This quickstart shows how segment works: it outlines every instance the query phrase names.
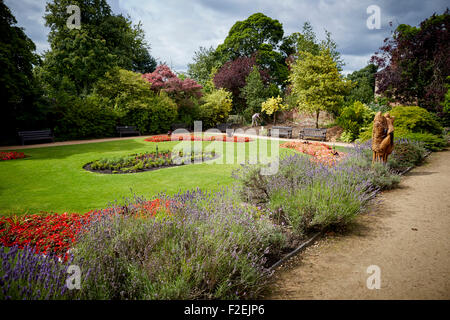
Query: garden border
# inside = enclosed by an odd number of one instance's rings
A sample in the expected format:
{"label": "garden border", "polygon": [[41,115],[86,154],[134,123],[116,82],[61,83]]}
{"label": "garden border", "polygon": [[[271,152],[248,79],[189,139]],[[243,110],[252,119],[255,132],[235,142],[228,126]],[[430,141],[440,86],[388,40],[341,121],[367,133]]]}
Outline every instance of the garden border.
{"label": "garden border", "polygon": [[[270,271],[274,270],[275,268],[279,266],[284,262],[288,260],[297,254],[302,251],[310,245],[314,243],[316,239],[320,236],[323,236],[324,233],[325,232],[321,231],[316,233],[308,239],[300,244],[298,247],[286,255],[276,262],[271,266],[269,268]],[[411,170],[417,166],[411,166],[405,170],[398,174],[402,176],[407,173]],[[425,154],[424,159],[425,159],[432,153],[430,150],[429,152]]]}

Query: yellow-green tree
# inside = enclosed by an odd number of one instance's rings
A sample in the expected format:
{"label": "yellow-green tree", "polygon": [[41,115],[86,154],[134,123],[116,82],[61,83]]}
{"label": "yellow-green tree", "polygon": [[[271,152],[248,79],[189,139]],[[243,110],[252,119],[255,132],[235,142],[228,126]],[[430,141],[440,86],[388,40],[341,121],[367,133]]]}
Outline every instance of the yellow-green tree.
{"label": "yellow-green tree", "polygon": [[262,111],[269,115],[274,115],[274,125],[276,122],[276,112],[282,110],[286,109],[287,107],[286,105],[282,104],[282,99],[279,95],[277,98],[272,97],[268,99],[264,102],[262,103],[261,108]]}
{"label": "yellow-green tree", "polygon": [[343,101],[344,96],[349,92],[354,85],[350,80],[345,79],[339,74],[337,66],[330,53],[329,49],[321,49],[319,55],[314,55],[308,52],[300,52],[299,57],[292,66],[291,73],[289,77],[292,87],[292,92],[297,98],[298,110],[309,112],[316,115],[316,128],[318,128],[318,120],[321,111],[336,112]]}

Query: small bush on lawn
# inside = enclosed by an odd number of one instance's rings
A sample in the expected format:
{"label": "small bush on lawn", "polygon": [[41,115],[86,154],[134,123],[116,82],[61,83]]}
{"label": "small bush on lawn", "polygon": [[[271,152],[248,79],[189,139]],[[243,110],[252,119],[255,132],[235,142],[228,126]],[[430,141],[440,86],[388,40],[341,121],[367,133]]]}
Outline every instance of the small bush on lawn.
{"label": "small bush on lawn", "polygon": [[114,216],[110,219],[103,219],[91,225],[90,229],[78,242],[74,250],[75,262],[83,266],[82,270],[92,270],[89,278],[79,293],[79,298],[100,299],[219,299],[256,298],[264,287],[269,274],[266,268],[264,255],[273,247],[281,247],[283,239],[279,231],[265,215],[259,215],[253,207],[244,207],[223,193],[212,195],[197,192],[178,195],[170,199],[172,204],[169,210],[160,212],[154,219],[133,219],[135,213],[131,206],[128,218]]}

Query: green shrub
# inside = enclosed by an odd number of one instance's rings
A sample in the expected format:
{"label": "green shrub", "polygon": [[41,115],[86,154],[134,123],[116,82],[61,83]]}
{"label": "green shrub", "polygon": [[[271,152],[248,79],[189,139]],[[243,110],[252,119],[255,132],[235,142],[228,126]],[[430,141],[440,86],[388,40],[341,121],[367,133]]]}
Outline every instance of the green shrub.
{"label": "green shrub", "polygon": [[217,123],[222,123],[227,119],[228,115],[232,108],[232,94],[224,89],[219,89],[205,95],[203,98],[204,103],[199,106],[199,117],[203,122],[203,127],[215,127]]}
{"label": "green shrub", "polygon": [[121,110],[122,116],[119,122],[123,125],[132,125],[137,127],[142,134],[166,133],[169,130],[172,123],[174,123],[177,117],[177,105],[163,91],[159,94],[151,97],[143,98],[136,100],[132,100],[122,105]]}
{"label": "green shrub", "polygon": [[408,168],[414,166],[421,164],[425,157],[426,151],[422,143],[406,139],[397,139],[394,145],[394,149],[392,153],[388,159],[388,167],[397,172],[402,172]]}
{"label": "green shrub", "polygon": [[116,126],[118,118],[118,114],[113,109],[106,107],[107,99],[106,99],[93,95],[82,98],[74,97],[70,100],[66,100],[67,103],[64,109],[60,114],[60,117],[57,121],[54,129],[54,133],[57,138],[63,140],[114,136],[116,131]]}
{"label": "green shrub", "polygon": [[146,219],[138,218],[139,210],[135,208],[139,201],[126,206],[127,217],[117,216],[93,222],[88,232],[82,235],[74,247],[75,262],[84,270],[90,270],[90,275],[82,284],[82,288],[75,293],[82,299],[256,299],[267,282],[267,272],[264,255],[272,248],[278,248],[283,245],[284,239],[278,227],[274,226],[265,215],[257,217],[257,210],[253,207],[243,207],[224,194],[206,195],[194,192],[190,192],[173,199],[174,205],[169,208],[170,212],[158,212],[154,218]]}
{"label": "green shrub", "polygon": [[364,104],[356,100],[353,104],[347,106],[342,109],[341,113],[337,119],[337,124],[343,128],[346,134],[344,138],[349,141],[354,141],[359,135],[362,128],[367,125],[372,121],[374,116],[374,112],[368,107]]}
{"label": "green shrub", "polygon": [[[394,134],[394,138],[402,138],[422,142],[426,148],[432,151],[442,150],[447,144],[446,140],[442,137],[442,127],[432,114],[422,108],[415,106],[398,106],[393,108],[390,114],[395,117],[395,121],[394,125],[395,129]],[[373,122],[359,134],[359,141],[364,142],[372,139]]]}
{"label": "green shrub", "polygon": [[150,90],[150,84],[142,78],[140,74],[134,72],[116,68],[106,74],[105,77],[97,82],[94,90],[95,94],[103,98],[107,99],[109,107],[117,111],[120,116],[119,124],[136,126],[142,134],[147,134],[167,132],[177,117],[177,106],[173,100],[164,92],[157,94]]}
{"label": "green shrub", "polygon": [[403,128],[411,132],[417,133],[426,132],[431,133],[437,135],[441,135],[443,129],[441,125],[435,117],[425,109],[417,106],[396,106],[391,110],[390,115],[395,117],[395,127]]}

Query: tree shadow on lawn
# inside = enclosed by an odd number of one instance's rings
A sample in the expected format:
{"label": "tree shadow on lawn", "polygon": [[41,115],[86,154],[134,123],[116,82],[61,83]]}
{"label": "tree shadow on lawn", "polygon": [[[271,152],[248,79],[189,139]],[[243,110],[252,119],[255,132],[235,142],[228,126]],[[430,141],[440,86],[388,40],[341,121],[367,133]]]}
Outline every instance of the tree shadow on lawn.
{"label": "tree shadow on lawn", "polygon": [[121,152],[128,151],[131,153],[135,150],[146,148],[149,150],[153,150],[156,146],[143,141],[128,139],[129,140],[124,140],[101,142],[82,144],[46,147],[40,148],[24,149],[19,151],[26,153],[24,154],[28,156],[21,161],[39,160],[61,159],[76,155],[87,153]]}

